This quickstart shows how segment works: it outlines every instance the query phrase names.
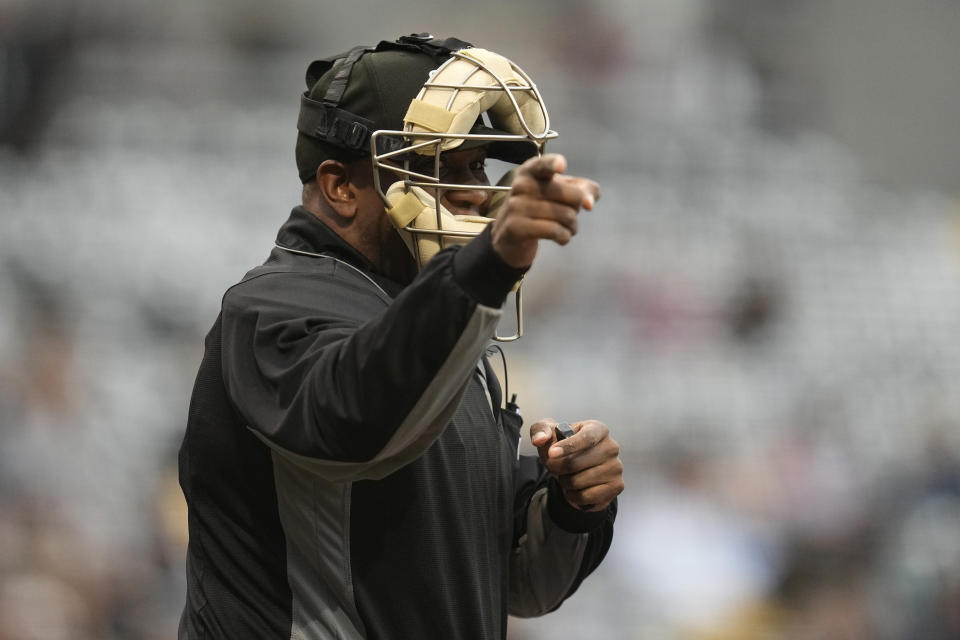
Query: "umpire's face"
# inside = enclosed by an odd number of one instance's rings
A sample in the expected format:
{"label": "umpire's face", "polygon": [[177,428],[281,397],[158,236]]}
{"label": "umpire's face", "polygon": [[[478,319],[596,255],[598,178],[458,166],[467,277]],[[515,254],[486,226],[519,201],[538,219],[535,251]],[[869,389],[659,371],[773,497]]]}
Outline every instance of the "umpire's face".
{"label": "umpire's face", "polygon": [[[443,152],[440,157],[439,181],[443,184],[461,184],[467,186],[489,186],[490,183],[485,170],[486,150],[483,146],[466,150]],[[481,189],[440,189],[440,204],[455,215],[482,215],[492,192]],[[434,157],[418,156],[410,164],[411,170],[427,175],[434,175]],[[426,189],[435,198],[437,189],[428,189]]]}

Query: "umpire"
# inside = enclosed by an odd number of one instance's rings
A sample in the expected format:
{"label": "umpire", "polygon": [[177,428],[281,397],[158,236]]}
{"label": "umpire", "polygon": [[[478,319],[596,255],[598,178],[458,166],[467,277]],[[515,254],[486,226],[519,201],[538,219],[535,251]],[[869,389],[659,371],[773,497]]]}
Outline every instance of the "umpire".
{"label": "umpire", "polygon": [[[537,154],[543,139],[522,119],[472,117],[468,133],[431,155],[389,146],[376,163],[378,132],[410,131],[413,112],[453,122],[433,107],[411,107],[440,66],[451,59],[476,66],[496,79],[482,94],[503,108],[501,70],[516,68],[507,59],[455,39],[437,40],[423,34],[362,48],[310,65],[295,153],[304,197],[280,229],[269,258],[225,293],[220,313],[206,339],[179,458],[180,482],[189,507],[188,594],[179,629],[180,639],[505,638],[508,615],[538,616],[557,608],[601,562],[611,542],[617,495],[624,489],[618,447],[601,421],[573,422],[573,434],[560,441],[553,421],[541,420],[529,428],[538,456],[518,455],[521,420],[484,355],[508,293],[533,263],[540,239],[566,244],[577,231],[577,211],[592,208],[600,192],[593,181],[566,175],[563,156]],[[424,160],[437,172],[417,194],[444,219],[471,220],[481,229],[419,266],[407,234],[413,224],[384,203],[381,184],[410,179],[409,158]],[[515,136],[531,137],[498,216],[489,222],[491,189],[483,165],[487,157],[518,159]]]}

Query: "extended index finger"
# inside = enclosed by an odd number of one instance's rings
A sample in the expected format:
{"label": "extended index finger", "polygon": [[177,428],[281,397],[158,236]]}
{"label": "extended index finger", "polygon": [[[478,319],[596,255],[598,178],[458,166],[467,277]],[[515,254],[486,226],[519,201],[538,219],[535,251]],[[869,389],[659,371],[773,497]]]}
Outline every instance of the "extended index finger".
{"label": "extended index finger", "polygon": [[550,180],[555,174],[565,172],[567,167],[567,163],[564,155],[551,153],[529,159],[517,168],[517,176],[525,174],[537,180]]}
{"label": "extended index finger", "polygon": [[514,192],[532,195],[574,207],[592,210],[600,195],[600,188],[598,183],[590,179],[571,175],[561,175],[568,169],[565,157],[559,154],[546,154],[528,160],[514,171],[512,182]]}

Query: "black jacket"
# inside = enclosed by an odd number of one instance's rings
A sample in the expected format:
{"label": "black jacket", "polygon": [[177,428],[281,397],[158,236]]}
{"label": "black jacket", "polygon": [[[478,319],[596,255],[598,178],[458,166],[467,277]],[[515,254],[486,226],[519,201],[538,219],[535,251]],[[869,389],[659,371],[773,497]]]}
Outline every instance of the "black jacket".
{"label": "black jacket", "polygon": [[309,213],[298,207],[281,229],[269,259],[224,294],[221,314],[207,337],[180,455],[180,481],[189,506],[188,595],[180,626],[180,638],[504,638],[507,615],[535,616],[556,608],[600,562],[610,543],[615,506],[599,514],[583,514],[568,506],[536,457],[518,456],[520,416],[501,408],[500,388],[483,354],[508,291],[519,275],[496,257],[486,233],[465,247],[442,252],[405,288],[378,275],[365,259]]}

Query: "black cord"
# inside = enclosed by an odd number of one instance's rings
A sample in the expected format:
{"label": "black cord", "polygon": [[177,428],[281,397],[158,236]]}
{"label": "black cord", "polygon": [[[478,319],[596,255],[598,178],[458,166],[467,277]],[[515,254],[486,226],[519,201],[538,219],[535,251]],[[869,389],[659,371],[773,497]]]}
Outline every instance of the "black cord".
{"label": "black cord", "polygon": [[509,390],[509,383],[507,363],[504,351],[500,346],[494,344],[487,348],[486,354],[490,356],[497,352],[499,353],[503,365],[504,387],[504,391],[503,395],[504,399],[508,399],[505,406],[507,410],[517,413],[520,413],[516,403],[516,394],[510,395]]}
{"label": "black cord", "polygon": [[509,398],[509,384],[506,359],[502,348],[498,345],[490,345],[487,349],[486,354],[491,357],[495,351],[499,353],[503,365],[504,383],[504,398]]}

